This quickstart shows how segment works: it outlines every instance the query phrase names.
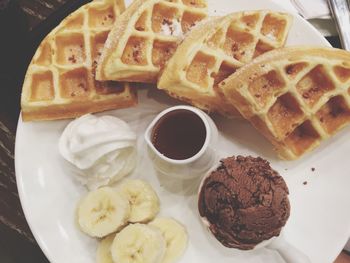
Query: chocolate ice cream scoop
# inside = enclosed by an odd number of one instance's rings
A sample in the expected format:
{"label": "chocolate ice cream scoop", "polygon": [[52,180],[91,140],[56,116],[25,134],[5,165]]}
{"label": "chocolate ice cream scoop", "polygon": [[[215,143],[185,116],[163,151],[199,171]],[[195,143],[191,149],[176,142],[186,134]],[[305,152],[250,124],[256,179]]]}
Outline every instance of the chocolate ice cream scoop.
{"label": "chocolate ice cream scoop", "polygon": [[269,162],[259,157],[258,158],[237,156],[238,157],[231,157],[221,160],[220,166],[207,177],[203,182],[200,191],[198,205],[200,216],[206,219],[209,223],[209,229],[220,242],[226,247],[247,250],[252,249],[261,242],[269,239],[280,234],[282,228],[286,223],[289,217],[290,211],[290,206],[288,198],[288,189],[286,184],[282,177],[274,170],[270,166]]}

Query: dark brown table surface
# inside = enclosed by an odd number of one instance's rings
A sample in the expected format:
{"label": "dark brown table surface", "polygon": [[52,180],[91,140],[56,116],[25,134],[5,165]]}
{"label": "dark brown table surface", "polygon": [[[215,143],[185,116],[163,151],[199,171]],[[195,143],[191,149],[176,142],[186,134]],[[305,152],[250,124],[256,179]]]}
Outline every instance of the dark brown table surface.
{"label": "dark brown table surface", "polygon": [[[38,246],[28,226],[21,207],[17,190],[14,165],[14,149],[17,123],[20,110],[20,92],[25,72],[30,60],[42,38],[70,12],[89,0],[0,0],[0,259],[0,263],[43,262],[48,262]],[[350,263],[350,256],[343,252],[335,262],[340,263]],[[334,46],[339,46],[339,41],[337,37],[329,39]]]}

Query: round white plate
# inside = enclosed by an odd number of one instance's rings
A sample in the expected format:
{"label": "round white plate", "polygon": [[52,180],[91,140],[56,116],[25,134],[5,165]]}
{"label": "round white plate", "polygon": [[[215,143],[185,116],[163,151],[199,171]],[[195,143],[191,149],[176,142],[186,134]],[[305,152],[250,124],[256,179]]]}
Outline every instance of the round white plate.
{"label": "round white plate", "polygon": [[[216,117],[214,119],[221,133],[218,149],[221,157],[242,154],[259,155],[271,161],[273,167],[283,175],[290,189],[291,216],[285,228],[285,239],[308,255],[313,262],[321,263],[332,262],[340,251],[350,235],[350,212],[348,208],[350,177],[348,173],[348,157],[350,153],[349,129],[345,130],[300,161],[288,162],[278,160],[272,150],[272,146],[245,121],[237,121]],[[94,263],[97,241],[88,237],[79,231],[75,224],[75,208],[78,200],[87,190],[74,180],[72,174],[64,160],[59,156],[57,144],[60,135],[69,121],[59,121],[36,123],[24,123],[19,119],[16,143],[16,171],[19,194],[27,220],[35,237],[43,251],[51,262],[78,263]],[[275,251],[264,249],[252,252],[237,252],[223,247],[214,240],[208,237],[197,216],[197,195],[198,181],[185,182],[157,176],[147,156],[143,133],[155,115],[161,110],[178,103],[154,89],[139,91],[139,107],[105,113],[119,117],[130,123],[139,136],[138,144],[139,156],[138,167],[130,177],[143,178],[151,183],[161,198],[161,215],[177,218],[187,226],[190,239],[189,246],[181,262],[212,262],[216,260],[221,263],[236,262],[284,262]],[[211,15],[219,15],[241,10],[258,9],[284,10],[280,7],[267,0],[208,0]],[[288,39],[288,45],[304,44],[329,45],[323,37],[305,21],[299,17],[295,17],[293,26]],[[310,168],[316,169],[313,173]],[[307,181],[307,185],[302,184]]]}

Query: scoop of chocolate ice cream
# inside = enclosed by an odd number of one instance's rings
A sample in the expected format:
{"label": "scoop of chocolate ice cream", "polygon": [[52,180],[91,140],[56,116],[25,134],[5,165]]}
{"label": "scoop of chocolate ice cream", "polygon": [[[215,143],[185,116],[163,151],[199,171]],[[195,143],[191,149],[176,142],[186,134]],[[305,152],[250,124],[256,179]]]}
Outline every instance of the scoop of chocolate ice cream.
{"label": "scoop of chocolate ice cream", "polygon": [[286,184],[282,177],[274,170],[270,166],[269,162],[261,158],[247,157],[237,156],[239,157],[231,157],[221,160],[221,165],[204,180],[199,196],[199,201],[198,206],[200,215],[208,220],[210,224],[210,230],[219,241],[226,247],[235,248],[246,250],[251,249],[263,241],[279,235],[282,228],[289,217],[290,211],[290,206],[288,198],[288,189]]}

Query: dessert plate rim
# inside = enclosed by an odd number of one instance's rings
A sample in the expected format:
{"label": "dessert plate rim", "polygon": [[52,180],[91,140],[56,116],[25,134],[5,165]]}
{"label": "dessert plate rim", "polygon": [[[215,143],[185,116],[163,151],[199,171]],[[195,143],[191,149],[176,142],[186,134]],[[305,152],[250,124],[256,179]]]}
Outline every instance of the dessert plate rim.
{"label": "dessert plate rim", "polygon": [[[39,245],[46,256],[52,262],[59,262],[59,258],[52,251],[57,248],[50,246],[46,239],[47,237],[43,231],[45,230],[38,225],[40,215],[36,214],[32,211],[33,206],[40,205],[40,200],[46,202],[42,198],[29,183],[30,181],[28,178],[32,176],[35,184],[45,187],[41,181],[43,175],[40,166],[33,166],[31,154],[35,155],[35,151],[41,150],[45,141],[33,141],[29,142],[25,139],[33,136],[39,127],[47,127],[47,132],[51,132],[54,127],[62,128],[67,121],[55,121],[48,123],[23,123],[22,119],[20,114],[18,122],[17,133],[15,147],[15,165],[17,184],[19,195],[25,216],[32,232]],[[324,46],[330,46],[326,39],[310,24],[300,16],[294,15],[294,22],[292,27],[298,26],[297,30],[302,34],[305,30],[311,35],[304,35],[305,43],[299,44],[312,44]],[[209,11],[211,15],[217,15],[223,12],[228,12],[224,9],[230,4],[232,0],[208,0],[209,4]],[[275,3],[271,0],[251,0],[249,4],[252,8],[263,9],[258,7],[264,6],[267,9],[279,10],[288,12],[284,7]],[[330,244],[330,251],[320,251],[319,253],[324,254],[327,259],[334,260],[338,253],[342,249],[341,244],[346,242],[345,238],[336,244]],[[235,0],[237,7],[248,0]],[[343,231],[350,235],[350,223],[347,229]],[[65,226],[62,224],[62,235],[65,235]],[[84,191],[84,187],[77,186],[78,191]],[[52,204],[52,209],[55,209],[55,204]],[[131,1],[126,0],[127,6]],[[39,139],[40,132],[36,138]],[[234,8],[238,11],[240,8]],[[168,108],[173,105],[167,105]],[[111,114],[109,112],[102,114]],[[38,149],[35,147],[38,143]],[[58,171],[52,171],[54,174]],[[55,155],[54,158],[60,157]],[[212,3],[216,3],[214,7]],[[68,192],[71,188],[67,188]],[[42,211],[45,213],[50,211]],[[31,136],[28,137],[26,133]],[[77,261],[70,261],[75,263]],[[39,203],[33,203],[34,201]]]}

